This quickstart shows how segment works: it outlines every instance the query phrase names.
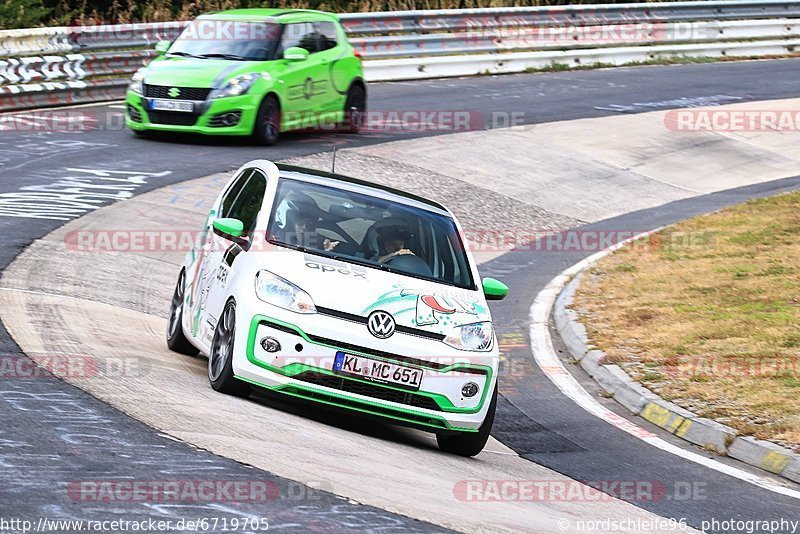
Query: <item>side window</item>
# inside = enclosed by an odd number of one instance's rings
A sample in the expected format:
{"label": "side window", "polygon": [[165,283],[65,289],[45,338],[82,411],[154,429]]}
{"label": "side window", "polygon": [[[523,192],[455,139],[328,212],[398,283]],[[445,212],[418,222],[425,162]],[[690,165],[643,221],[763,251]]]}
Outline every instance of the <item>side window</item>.
{"label": "side window", "polygon": [[337,40],[338,36],[336,27],[333,22],[319,22],[314,25],[319,38],[319,50],[324,51],[333,48],[337,45]]}
{"label": "side window", "polygon": [[229,211],[223,211],[224,216],[240,220],[243,224],[244,230],[243,237],[247,237],[251,235],[255,229],[257,218],[262,206],[266,188],[266,178],[261,172],[253,170],[250,173],[248,180],[238,192],[233,202]]}
{"label": "side window", "polygon": [[240,193],[242,188],[249,178],[253,171],[250,169],[245,169],[232,184],[222,200],[221,208],[220,208],[218,216],[221,218],[229,217],[230,210]]}
{"label": "side window", "polygon": [[281,53],[291,47],[298,47],[306,49],[311,54],[318,52],[317,39],[312,23],[293,23],[285,25],[280,47]]}

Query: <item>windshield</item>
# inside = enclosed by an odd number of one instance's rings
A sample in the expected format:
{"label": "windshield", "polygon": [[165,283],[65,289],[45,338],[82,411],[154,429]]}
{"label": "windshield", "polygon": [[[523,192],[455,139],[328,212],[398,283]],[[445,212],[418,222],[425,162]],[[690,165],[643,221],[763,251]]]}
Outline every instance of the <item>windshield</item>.
{"label": "windshield", "polygon": [[363,265],[472,290],[474,285],[467,257],[458,231],[452,218],[412,206],[394,203],[370,195],[284,178],[280,181],[267,233],[268,242]]}
{"label": "windshield", "polygon": [[204,19],[196,19],[189,24],[169,49],[168,54],[173,55],[211,59],[224,59],[248,61],[260,61],[273,59],[280,37],[281,30],[279,24],[259,22]]}

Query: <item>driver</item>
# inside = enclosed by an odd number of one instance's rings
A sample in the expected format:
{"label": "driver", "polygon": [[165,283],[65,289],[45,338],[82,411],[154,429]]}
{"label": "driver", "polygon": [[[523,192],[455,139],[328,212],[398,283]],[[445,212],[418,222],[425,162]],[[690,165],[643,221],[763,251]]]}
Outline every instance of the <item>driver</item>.
{"label": "driver", "polygon": [[404,227],[398,226],[393,226],[379,230],[378,235],[378,242],[386,253],[377,258],[377,262],[381,264],[396,256],[408,254],[415,255],[412,251],[406,247],[411,240],[411,234]]}

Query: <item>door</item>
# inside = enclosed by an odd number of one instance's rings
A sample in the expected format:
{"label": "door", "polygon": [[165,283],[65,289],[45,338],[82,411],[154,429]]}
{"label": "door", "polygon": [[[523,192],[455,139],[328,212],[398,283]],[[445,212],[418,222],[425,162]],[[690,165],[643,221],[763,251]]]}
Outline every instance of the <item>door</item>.
{"label": "door", "polygon": [[327,69],[319,64],[317,53],[319,42],[313,23],[308,22],[285,24],[280,45],[280,58],[286,49],[293,47],[303,48],[309,52],[308,58],[302,61],[287,61],[284,72],[280,79],[285,83],[284,121],[288,128],[315,127],[316,113],[324,102],[328,84],[327,77]]}
{"label": "door", "polygon": [[243,233],[239,239],[232,239],[228,236],[214,232],[213,237],[215,244],[210,255],[206,311],[206,324],[211,340],[218,320],[230,293],[228,289],[229,283],[235,278],[236,258],[241,254],[246,253],[254,237],[257,222],[264,200],[266,190],[267,180],[263,173],[257,170],[252,170],[240,190],[231,192],[223,201],[220,211],[220,217],[236,219],[243,223]]}

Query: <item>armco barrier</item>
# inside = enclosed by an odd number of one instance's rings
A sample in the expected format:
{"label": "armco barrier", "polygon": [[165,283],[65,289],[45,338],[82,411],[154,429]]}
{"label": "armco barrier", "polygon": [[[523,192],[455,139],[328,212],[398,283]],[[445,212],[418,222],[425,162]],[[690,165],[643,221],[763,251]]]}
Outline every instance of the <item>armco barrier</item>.
{"label": "armco barrier", "polygon": [[[793,54],[800,43],[800,0],[784,1],[762,0],[709,1],[421,11],[344,14],[339,16],[352,44],[365,59],[365,72],[369,81],[394,80],[516,72],[553,66],[578,67],[600,63],[612,65],[652,61],[676,56],[699,57],[752,57]],[[0,111],[73,103],[82,103],[121,98],[131,74],[155,55],[152,47],[157,41],[174,39],[186,25],[183,21],[100,26],[44,28],[0,31]]]}

